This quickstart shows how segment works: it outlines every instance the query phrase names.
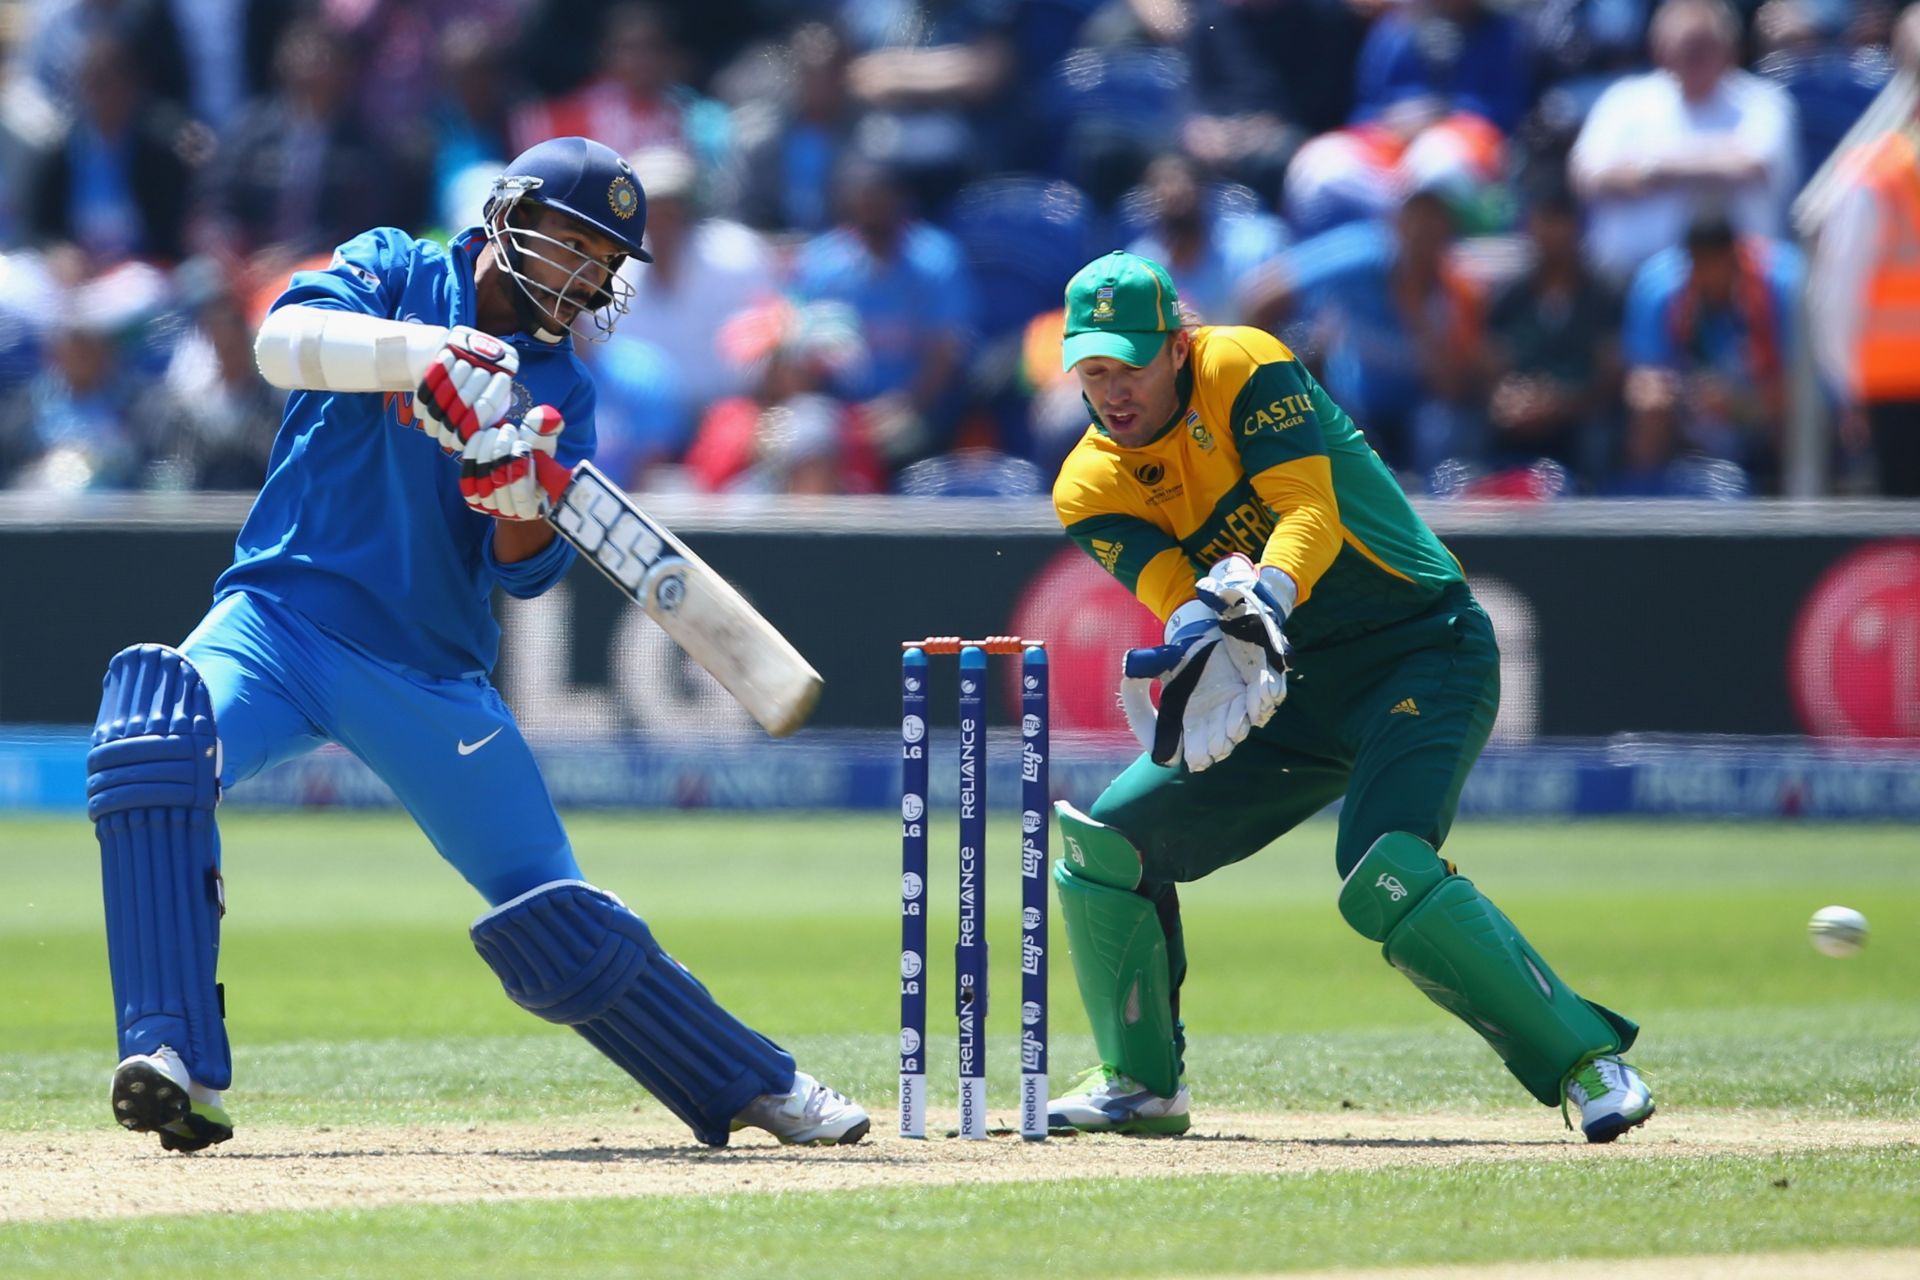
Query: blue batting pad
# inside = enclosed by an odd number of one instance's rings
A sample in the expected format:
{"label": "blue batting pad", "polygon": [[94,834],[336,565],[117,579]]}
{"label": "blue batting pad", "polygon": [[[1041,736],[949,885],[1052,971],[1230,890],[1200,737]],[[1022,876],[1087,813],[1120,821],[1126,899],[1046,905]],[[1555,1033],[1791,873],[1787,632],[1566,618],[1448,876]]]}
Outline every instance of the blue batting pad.
{"label": "blue batting pad", "polygon": [[517,1004],[552,1022],[569,1025],[652,1092],[709,1146],[726,1145],[732,1119],[756,1096],[790,1091],[795,1068],[791,1056],[722,1009],[698,981],[660,948],[646,925],[613,895],[579,880],[562,880],[542,885],[482,915],[470,929],[474,944]]}
{"label": "blue batting pad", "polygon": [[100,845],[110,967],[122,1057],[170,1046],[179,1053],[197,1083],[219,1090],[231,1084],[231,1062],[219,989],[215,983],[221,901],[214,808],[218,798],[219,750],[208,689],[187,658],[165,646],[143,645],[124,650],[110,662],[88,759],[88,808]]}

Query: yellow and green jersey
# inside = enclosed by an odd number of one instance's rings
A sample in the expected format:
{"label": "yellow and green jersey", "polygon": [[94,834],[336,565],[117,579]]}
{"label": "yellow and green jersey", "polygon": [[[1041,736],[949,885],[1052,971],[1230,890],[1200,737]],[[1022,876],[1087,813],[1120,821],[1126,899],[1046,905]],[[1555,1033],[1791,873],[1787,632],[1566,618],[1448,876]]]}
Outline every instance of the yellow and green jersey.
{"label": "yellow and green jersey", "polygon": [[1158,437],[1140,448],[1123,448],[1095,422],[1070,453],[1053,488],[1054,504],[1068,535],[1163,619],[1195,595],[1194,584],[1215,562],[1235,552],[1287,572],[1298,585],[1297,603],[1286,629],[1296,648],[1312,648],[1370,632],[1423,611],[1463,574],[1457,561],[1413,510],[1394,479],[1351,421],[1281,342],[1258,328],[1215,326],[1194,331],[1189,361],[1179,376],[1181,407]]}

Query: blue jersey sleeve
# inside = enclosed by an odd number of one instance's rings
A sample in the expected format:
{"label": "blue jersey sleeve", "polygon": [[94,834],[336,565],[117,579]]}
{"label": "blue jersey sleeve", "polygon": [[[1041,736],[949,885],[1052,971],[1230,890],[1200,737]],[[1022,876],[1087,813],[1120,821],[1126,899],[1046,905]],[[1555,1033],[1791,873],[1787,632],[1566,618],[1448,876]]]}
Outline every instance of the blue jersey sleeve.
{"label": "blue jersey sleeve", "polygon": [[273,310],[293,304],[354,311],[397,320],[417,253],[415,239],[395,228],[375,228],[339,246],[325,270],[294,272],[288,287],[273,304]]}
{"label": "blue jersey sleeve", "polygon": [[483,557],[488,570],[507,594],[518,599],[528,599],[542,594],[558,582],[571,566],[577,554],[572,544],[558,535],[539,553],[527,559],[510,563],[500,561],[495,552],[495,535],[498,525],[495,521],[487,530],[483,544]]}

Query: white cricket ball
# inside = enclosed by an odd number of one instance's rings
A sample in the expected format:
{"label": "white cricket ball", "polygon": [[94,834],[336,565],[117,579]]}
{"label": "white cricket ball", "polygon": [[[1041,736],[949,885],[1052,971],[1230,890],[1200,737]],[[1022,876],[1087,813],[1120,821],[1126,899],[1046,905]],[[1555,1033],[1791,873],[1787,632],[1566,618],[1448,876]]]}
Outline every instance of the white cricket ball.
{"label": "white cricket ball", "polygon": [[1808,927],[1811,944],[1823,954],[1835,957],[1843,957],[1855,954],[1865,945],[1868,935],[1868,922],[1860,912],[1846,906],[1830,905],[1815,912],[1809,922]]}

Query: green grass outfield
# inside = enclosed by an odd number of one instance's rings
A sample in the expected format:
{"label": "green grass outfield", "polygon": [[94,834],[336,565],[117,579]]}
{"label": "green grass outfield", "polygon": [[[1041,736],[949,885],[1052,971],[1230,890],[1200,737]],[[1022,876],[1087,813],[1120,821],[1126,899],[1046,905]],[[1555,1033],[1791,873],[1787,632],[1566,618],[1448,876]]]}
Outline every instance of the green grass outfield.
{"label": "green grass outfield", "polygon": [[[1117,1181],[977,1185],[434,1205],[116,1221],[0,1222],[0,1273],[119,1273],[161,1258],[176,1269],[256,1274],[553,1273],[764,1275],[1191,1275],[1399,1263],[1920,1245],[1920,1145],[1611,1160],[1598,1172],[1578,1159]],[[1652,1078],[1664,1115],[1626,1142],[1656,1142],[1663,1117],[1702,1123],[1718,1112],[1907,1124],[1920,1140],[1920,832],[1904,826],[1593,824],[1462,826],[1447,849],[1581,991],[1637,1017],[1646,1029],[1634,1057]],[[222,961],[237,1066],[233,1110],[241,1133],[319,1126],[619,1123],[635,1114],[635,1089],[580,1042],[509,1005],[464,935],[481,903],[404,819],[387,815],[236,814],[224,817],[228,915]],[[1184,890],[1192,975],[1184,997],[1197,1116],[1230,1131],[1232,1113],[1448,1112],[1510,1118],[1516,1137],[1552,1135],[1560,1118],[1531,1104],[1478,1041],[1412,991],[1336,915],[1330,825],[1312,824],[1259,856]],[[877,1141],[892,1142],[898,951],[897,823],[885,817],[574,815],[569,824],[589,878],[620,893],[730,1007],[792,1048],[803,1065],[869,1103]],[[0,1135],[101,1130],[113,1047],[94,843],[84,821],[0,820],[0,1090]],[[1015,1072],[1017,858],[1009,815],[996,815],[988,883],[995,1005],[989,1033],[995,1105],[1010,1110]],[[935,829],[932,1059],[935,1119],[950,1119],[954,1044],[948,1010],[953,885],[951,824]],[[1835,901],[1864,910],[1875,932],[1862,955],[1833,961],[1807,946],[1806,917]],[[1054,1079],[1085,1065],[1090,1046],[1055,926]]]}

